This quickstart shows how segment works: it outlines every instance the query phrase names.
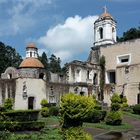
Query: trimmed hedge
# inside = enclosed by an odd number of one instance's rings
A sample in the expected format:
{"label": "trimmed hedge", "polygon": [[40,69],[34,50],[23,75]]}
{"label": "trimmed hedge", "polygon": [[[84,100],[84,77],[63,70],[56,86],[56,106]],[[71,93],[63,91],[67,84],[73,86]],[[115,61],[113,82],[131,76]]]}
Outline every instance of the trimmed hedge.
{"label": "trimmed hedge", "polygon": [[137,104],[133,106],[133,112],[136,114],[140,114],[140,104]]}
{"label": "trimmed hedge", "polygon": [[106,124],[111,125],[121,125],[122,121],[122,112],[120,111],[112,111],[108,113],[106,119]]}
{"label": "trimmed hedge", "polygon": [[59,114],[59,107],[55,106],[51,106],[49,109],[49,115],[52,116],[58,116]]}
{"label": "trimmed hedge", "polygon": [[45,124],[45,122],[39,121],[30,121],[26,122],[0,122],[0,131],[4,130],[15,131],[21,131],[28,130],[26,131],[33,130],[31,131],[35,130],[36,130],[36,131],[41,129],[44,128]]}
{"label": "trimmed hedge", "polygon": [[38,119],[39,111],[40,110],[14,110],[10,111],[1,113],[10,119],[10,121],[17,121],[22,122],[27,121],[25,122],[30,121],[36,121]]}
{"label": "trimmed hedge", "polygon": [[41,113],[42,117],[48,117],[49,115],[49,111],[48,107],[44,107],[41,109]]}
{"label": "trimmed hedge", "polygon": [[97,123],[104,120],[106,116],[106,111],[104,110],[93,110],[93,112],[91,112],[85,120],[85,122],[96,123]]}

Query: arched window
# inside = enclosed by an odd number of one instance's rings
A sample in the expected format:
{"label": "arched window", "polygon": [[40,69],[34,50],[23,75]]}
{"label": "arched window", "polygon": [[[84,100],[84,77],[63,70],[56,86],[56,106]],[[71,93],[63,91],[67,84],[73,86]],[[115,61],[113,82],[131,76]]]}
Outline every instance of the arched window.
{"label": "arched window", "polygon": [[100,39],[103,39],[103,28],[101,28],[103,27],[99,28],[99,31]]}
{"label": "arched window", "polygon": [[8,75],[8,79],[12,79],[12,74],[10,72]]}
{"label": "arched window", "polygon": [[112,31],[112,38],[114,41],[115,37],[115,28],[113,26]]}

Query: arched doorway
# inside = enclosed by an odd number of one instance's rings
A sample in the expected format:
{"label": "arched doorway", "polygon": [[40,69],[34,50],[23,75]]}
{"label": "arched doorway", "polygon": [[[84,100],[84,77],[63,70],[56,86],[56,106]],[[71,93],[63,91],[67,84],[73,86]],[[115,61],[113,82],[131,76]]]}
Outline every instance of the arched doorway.
{"label": "arched doorway", "polygon": [[44,73],[40,73],[39,75],[39,79],[43,79],[44,77]]}

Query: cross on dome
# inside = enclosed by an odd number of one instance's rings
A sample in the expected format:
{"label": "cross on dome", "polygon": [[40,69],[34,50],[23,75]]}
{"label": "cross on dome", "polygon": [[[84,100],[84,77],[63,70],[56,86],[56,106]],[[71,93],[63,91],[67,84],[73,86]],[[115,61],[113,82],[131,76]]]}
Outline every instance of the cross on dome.
{"label": "cross on dome", "polygon": [[106,12],[107,14],[107,9],[106,4],[103,8],[105,14]]}

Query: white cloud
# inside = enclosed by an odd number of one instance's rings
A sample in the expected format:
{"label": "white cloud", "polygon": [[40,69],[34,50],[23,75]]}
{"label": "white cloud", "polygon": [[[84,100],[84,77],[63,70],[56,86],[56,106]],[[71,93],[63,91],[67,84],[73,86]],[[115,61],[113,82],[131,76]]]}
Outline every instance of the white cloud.
{"label": "white cloud", "polygon": [[[9,17],[5,19],[2,20],[4,21],[3,24],[1,23],[0,36],[7,35],[15,35],[22,32],[28,31],[34,27],[39,21],[37,16],[41,16],[36,14],[38,14],[40,10],[44,9],[46,10],[48,8],[53,4],[54,0],[10,0],[10,3],[9,0],[4,0],[6,1],[0,0],[0,4],[5,4],[9,8],[3,9],[0,10],[5,11],[5,15]],[[2,18],[1,16],[0,18]]]}
{"label": "white cloud", "polygon": [[38,40],[39,43],[44,45],[48,51],[49,49],[50,51],[50,52],[55,54],[56,56],[61,58],[62,61],[69,61],[73,59],[74,59],[74,57],[79,55],[82,54],[86,55],[86,53],[88,53],[93,44],[93,34],[94,30],[93,25],[94,22],[97,18],[97,16],[90,16],[83,18],[77,15],[78,16],[72,17],[70,17],[65,20],[64,24],[59,24],[54,27],[49,29],[44,36],[40,37]]}

